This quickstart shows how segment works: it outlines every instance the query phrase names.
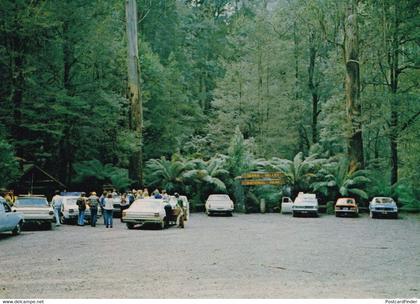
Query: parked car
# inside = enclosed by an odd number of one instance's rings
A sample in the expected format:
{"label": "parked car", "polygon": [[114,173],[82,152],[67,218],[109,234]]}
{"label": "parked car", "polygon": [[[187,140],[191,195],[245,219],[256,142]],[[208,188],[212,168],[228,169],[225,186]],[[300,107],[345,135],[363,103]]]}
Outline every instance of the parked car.
{"label": "parked car", "polygon": [[359,212],[358,207],[354,198],[339,198],[336,203],[335,206],[335,213],[336,217],[343,216],[352,216],[357,217]]}
{"label": "parked car", "polygon": [[55,218],[54,213],[52,208],[49,204],[45,196],[41,195],[19,195],[16,200],[12,208],[13,211],[20,212],[23,216],[25,223],[34,223],[42,225],[48,229],[52,229],[52,223],[55,222]]}
{"label": "parked car", "polygon": [[60,217],[60,221],[63,225],[64,224],[72,222],[74,223],[77,222],[78,214],[78,207],[76,203],[78,198],[78,196],[62,196],[62,204]]}
{"label": "parked car", "polygon": [[0,232],[6,232],[11,231],[12,235],[16,235],[20,234],[24,221],[23,215],[20,213],[16,212],[12,212],[11,208],[3,197],[0,197]]}
{"label": "parked car", "polygon": [[228,195],[224,194],[211,194],[206,201],[205,206],[205,210],[207,215],[209,216],[216,213],[223,213],[227,214],[231,216],[234,209],[234,204],[233,202]]}
{"label": "parked car", "polygon": [[369,204],[370,216],[371,218],[375,218],[380,215],[383,216],[387,216],[391,218],[397,219],[398,217],[398,208],[395,201],[390,197],[374,197]]}
{"label": "parked car", "polygon": [[113,215],[116,217],[120,217],[121,215],[121,195],[117,194],[118,193],[113,193]]}
{"label": "parked car", "polygon": [[283,197],[282,199],[281,208],[281,213],[284,214],[289,213],[293,213],[293,209],[292,211],[293,206],[293,202],[291,198],[287,197]]}
{"label": "parked car", "polygon": [[299,192],[299,193],[294,202],[292,208],[293,217],[304,214],[316,216],[315,217],[319,216],[318,215],[318,201],[315,194]]}
{"label": "parked car", "polygon": [[138,199],[134,201],[130,207],[122,212],[122,221],[126,224],[128,229],[132,229],[137,224],[155,224],[159,225],[161,229],[165,229],[165,221],[166,213],[164,208],[167,203],[168,202],[162,199],[146,198],[148,199]]}
{"label": "parked car", "polygon": [[[60,221],[62,224],[71,223],[76,223],[78,218],[79,211],[78,207],[76,203],[80,196],[81,192],[61,192],[62,204],[60,217]],[[91,219],[90,206],[86,205],[84,220],[89,223]],[[98,208],[97,216],[98,218],[102,215],[101,208]]]}

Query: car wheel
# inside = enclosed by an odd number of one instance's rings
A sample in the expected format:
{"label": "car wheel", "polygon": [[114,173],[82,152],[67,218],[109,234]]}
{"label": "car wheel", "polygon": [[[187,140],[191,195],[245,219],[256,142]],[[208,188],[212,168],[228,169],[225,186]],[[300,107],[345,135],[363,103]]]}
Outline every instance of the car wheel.
{"label": "car wheel", "polygon": [[297,213],[296,212],[292,212],[293,217],[296,217],[297,215]]}
{"label": "car wheel", "polygon": [[14,235],[15,236],[20,234],[21,233],[22,223],[23,222],[19,222],[16,226],[12,231],[12,235]]}
{"label": "car wheel", "polygon": [[370,218],[372,218],[372,219],[376,217],[376,216],[371,210],[370,213]]}
{"label": "car wheel", "polygon": [[134,224],[130,223],[126,223],[127,228],[129,229],[133,229],[134,228]]}
{"label": "car wheel", "polygon": [[60,219],[60,223],[62,224],[66,224],[66,219],[63,214],[62,216],[61,214]]}
{"label": "car wheel", "polygon": [[394,219],[398,219],[398,214],[396,213],[392,215],[393,220]]}
{"label": "car wheel", "polygon": [[227,214],[230,218],[231,217],[233,216],[232,212],[228,212]]}
{"label": "car wheel", "polygon": [[43,224],[45,225],[44,226],[46,230],[52,230],[52,223],[51,222],[47,222]]}

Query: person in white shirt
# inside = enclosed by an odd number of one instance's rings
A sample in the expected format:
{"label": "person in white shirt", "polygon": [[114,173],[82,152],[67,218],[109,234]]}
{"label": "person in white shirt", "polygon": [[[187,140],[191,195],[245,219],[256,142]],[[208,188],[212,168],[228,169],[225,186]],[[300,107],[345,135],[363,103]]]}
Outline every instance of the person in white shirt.
{"label": "person in white shirt", "polygon": [[62,204],[62,198],[59,194],[61,193],[57,190],[56,190],[51,202],[54,212],[56,219],[56,226],[60,226],[60,216]]}
{"label": "person in white shirt", "polygon": [[106,228],[113,228],[113,205],[114,201],[112,197],[112,193],[109,193],[105,199],[104,202],[105,202],[104,207],[104,212],[105,212],[104,216],[106,216],[105,220],[106,224]]}

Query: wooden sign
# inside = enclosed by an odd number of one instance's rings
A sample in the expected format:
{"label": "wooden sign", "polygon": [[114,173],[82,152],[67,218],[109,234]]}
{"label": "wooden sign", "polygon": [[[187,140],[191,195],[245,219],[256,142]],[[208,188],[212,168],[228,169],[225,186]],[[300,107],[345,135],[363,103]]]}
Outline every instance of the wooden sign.
{"label": "wooden sign", "polygon": [[257,179],[251,180],[253,179],[249,179],[245,180],[241,180],[241,185],[280,185],[284,184],[284,179],[265,179],[267,180],[261,179]]}
{"label": "wooden sign", "polygon": [[241,176],[241,178],[246,179],[256,178],[260,179],[267,178],[282,178],[285,176],[284,173],[280,172],[249,172],[251,173],[246,173]]}

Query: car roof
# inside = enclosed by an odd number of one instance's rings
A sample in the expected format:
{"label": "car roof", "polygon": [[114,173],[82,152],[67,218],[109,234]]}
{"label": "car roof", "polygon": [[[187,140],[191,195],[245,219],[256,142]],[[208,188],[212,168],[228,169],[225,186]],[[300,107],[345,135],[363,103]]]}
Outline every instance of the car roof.
{"label": "car roof", "polygon": [[18,195],[17,199],[18,197],[18,199],[21,198],[46,198],[46,196],[44,195],[37,195],[30,194],[26,195]]}
{"label": "car roof", "polygon": [[147,198],[146,198],[141,198],[143,199],[136,199],[135,202],[164,202],[164,199]]}

